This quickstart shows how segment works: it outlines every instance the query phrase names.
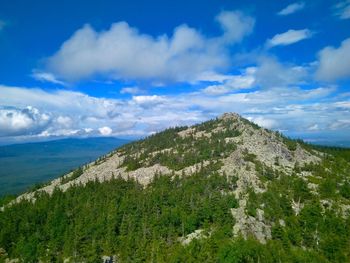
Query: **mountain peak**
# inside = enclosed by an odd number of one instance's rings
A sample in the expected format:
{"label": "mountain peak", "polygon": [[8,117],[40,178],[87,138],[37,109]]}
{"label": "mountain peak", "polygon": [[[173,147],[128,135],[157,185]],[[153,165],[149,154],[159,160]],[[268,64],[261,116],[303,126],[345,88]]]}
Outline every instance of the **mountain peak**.
{"label": "mountain peak", "polygon": [[265,224],[263,212],[260,208],[256,211],[260,216],[256,218],[250,217],[246,214],[248,192],[261,193],[266,190],[267,181],[274,179],[277,172],[289,175],[293,174],[296,166],[301,166],[320,162],[319,153],[307,151],[298,143],[290,140],[277,133],[262,128],[235,113],[226,113],[215,119],[189,127],[181,127],[171,128],[157,134],[152,135],[142,140],[128,144],[94,162],[87,165],[77,172],[73,172],[61,178],[54,180],[48,185],[34,192],[17,197],[17,201],[24,199],[35,200],[36,192],[44,191],[51,194],[56,187],[64,191],[77,184],[85,184],[92,180],[105,181],[112,180],[116,175],[126,179],[131,177],[145,186],[151,183],[154,177],[160,174],[172,176],[179,176],[195,174],[201,169],[208,167],[223,176],[236,178],[236,186],[232,193],[239,201],[240,206],[232,210],[232,214],[237,222],[234,229],[235,235],[242,235],[246,237],[250,234],[256,237],[260,242],[265,243],[271,236],[271,226]]}
{"label": "mountain peak", "polygon": [[[148,234],[161,231],[161,235],[153,238],[158,241],[162,240],[166,246],[179,245],[185,250],[196,238],[201,244],[207,240],[215,240],[216,244],[225,244],[234,240],[241,243],[255,241],[254,246],[270,249],[272,244],[279,244],[272,254],[279,254],[281,248],[287,246],[292,252],[297,248],[300,253],[323,250],[322,257],[333,258],[325,246],[332,246],[340,235],[343,241],[337,243],[345,252],[350,231],[343,226],[348,225],[350,210],[349,157],[338,149],[332,150],[310,146],[300,141],[291,140],[278,133],[260,127],[235,113],[227,113],[215,119],[189,127],[173,127],[135,142],[124,145],[109,154],[62,177],[54,180],[42,188],[22,195],[1,210],[12,221],[11,208],[18,209],[22,218],[22,204],[35,208],[35,203],[40,202],[38,206],[47,205],[47,210],[58,207],[57,214],[67,216],[68,227],[75,227],[76,221],[70,225],[74,213],[78,213],[79,220],[89,217],[87,227],[96,234],[95,217],[99,219],[96,223],[102,229],[106,228],[105,222],[109,222],[107,226],[110,240],[128,240],[118,245],[123,246],[135,238],[130,231],[146,244],[149,238]],[[129,262],[130,255],[122,254],[126,251],[117,246],[117,255]],[[102,231],[98,240],[102,246],[108,243],[108,249],[115,244],[106,242]],[[86,204],[75,203],[76,196],[80,197]],[[104,208],[98,213],[91,213],[89,209],[99,209]],[[56,217],[52,216],[47,218],[55,224]],[[345,262],[345,257],[331,262]],[[39,216],[36,220],[40,222],[46,216]],[[62,198],[67,202],[61,207]],[[99,199],[99,204],[95,206],[95,199]],[[77,205],[84,213],[80,214]],[[30,216],[37,215],[31,211]],[[322,260],[315,260],[319,262],[329,262]],[[131,199],[137,195],[139,199]],[[18,228],[10,228],[10,232]],[[309,262],[308,258],[302,261]],[[32,202],[21,202],[27,200]]]}
{"label": "mountain peak", "polygon": [[233,112],[226,112],[228,113],[223,113],[222,115],[218,117],[218,119],[223,120],[235,120],[243,118],[238,114]]}

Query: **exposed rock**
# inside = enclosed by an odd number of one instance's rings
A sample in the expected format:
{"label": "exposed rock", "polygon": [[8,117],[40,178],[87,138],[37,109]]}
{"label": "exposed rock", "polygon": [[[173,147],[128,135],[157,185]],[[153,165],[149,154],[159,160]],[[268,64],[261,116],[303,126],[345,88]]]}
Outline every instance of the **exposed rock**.
{"label": "exposed rock", "polygon": [[200,229],[196,230],[192,233],[189,234],[185,237],[180,237],[179,240],[182,244],[182,245],[186,245],[190,244],[192,240],[197,239],[206,238],[210,236],[210,233],[206,233],[203,229]]}
{"label": "exposed rock", "polygon": [[344,218],[348,218],[350,215],[350,205],[348,204],[343,204],[341,205],[342,217]]}
{"label": "exposed rock", "polygon": [[185,138],[194,134],[196,130],[194,129],[196,128],[188,128],[188,129],[178,132],[178,134],[181,138]]}
{"label": "exposed rock", "polygon": [[279,219],[279,225],[283,227],[287,226],[286,225],[285,221],[283,219]]}
{"label": "exposed rock", "polygon": [[241,119],[239,118],[241,118],[239,114],[231,112],[227,113],[225,113],[218,117],[219,120],[230,121],[236,121]]}
{"label": "exposed rock", "polygon": [[107,256],[106,255],[102,256],[102,263],[116,263],[118,262],[117,260],[117,256],[115,255],[111,256]]}
{"label": "exposed rock", "polygon": [[300,203],[300,198],[298,201],[292,200],[291,205],[294,212],[296,216],[299,215],[299,214],[304,206],[304,204]]}
{"label": "exposed rock", "polygon": [[0,247],[0,257],[4,257],[5,256],[6,258],[7,254],[6,250]]}
{"label": "exposed rock", "polygon": [[271,226],[265,224],[264,219],[264,211],[257,208],[257,218],[247,215],[245,211],[246,207],[246,200],[242,199],[239,203],[239,208],[231,209],[232,216],[235,218],[236,222],[233,228],[233,232],[234,236],[242,235],[246,239],[249,235],[253,236],[260,242],[264,244],[269,239],[271,239]]}

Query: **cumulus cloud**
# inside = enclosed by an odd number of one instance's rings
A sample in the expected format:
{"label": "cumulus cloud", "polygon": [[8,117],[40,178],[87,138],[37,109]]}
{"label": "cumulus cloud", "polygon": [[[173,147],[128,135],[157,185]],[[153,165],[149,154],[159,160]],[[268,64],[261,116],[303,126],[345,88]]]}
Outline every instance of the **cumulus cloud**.
{"label": "cumulus cloud", "polygon": [[63,127],[67,127],[65,128],[72,126],[73,122],[72,118],[71,118],[68,116],[58,116],[56,120],[54,120],[58,123],[57,124]]}
{"label": "cumulus cloud", "polygon": [[333,47],[329,46],[321,50],[318,55],[319,61],[318,68],[316,74],[316,76],[319,80],[332,81],[349,77],[350,75],[350,38],[344,40],[338,48]]}
{"label": "cumulus cloud", "polygon": [[124,22],[113,23],[108,31],[96,32],[89,24],[78,30],[61,46],[56,54],[47,59],[47,71],[61,79],[72,81],[100,76],[110,79],[154,80],[159,82],[180,81],[191,81],[197,79],[201,73],[225,68],[229,63],[229,59],[227,47],[232,44],[239,42],[253,31],[254,19],[237,11],[223,11],[216,18],[223,31],[221,36],[210,38],[206,37],[197,30],[184,24],[175,28],[172,36],[162,35],[155,37],[141,33],[136,29]]}
{"label": "cumulus cloud", "polygon": [[8,107],[0,106],[0,136],[10,136],[36,133],[42,130],[49,124],[50,120],[50,116],[44,113],[42,113],[36,108],[29,106],[25,108]]}
{"label": "cumulus cloud", "polygon": [[254,27],[255,21],[252,17],[244,15],[241,11],[222,11],[216,18],[223,30],[224,34],[222,37],[223,41],[230,43],[240,42],[244,37],[252,33]]}
{"label": "cumulus cloud", "polygon": [[350,19],[350,0],[344,0],[346,1],[339,2],[339,3],[335,5],[335,15],[339,17],[341,19]]}
{"label": "cumulus cloud", "polygon": [[113,131],[110,127],[106,126],[102,127],[98,129],[101,135],[106,136],[107,136],[111,135]]}
{"label": "cumulus cloud", "polygon": [[283,46],[290,45],[311,37],[314,34],[309,29],[295,30],[292,30],[292,29],[280,34],[277,34],[272,38],[267,41],[267,47],[272,47],[281,45]]}
{"label": "cumulus cloud", "polygon": [[304,9],[305,5],[305,3],[303,2],[298,2],[289,5],[284,8],[277,13],[278,15],[283,16],[289,15],[301,10]]}
{"label": "cumulus cloud", "polygon": [[279,86],[279,87],[283,86],[296,85],[302,84],[307,75],[307,69],[303,67],[297,66],[290,64],[282,64],[276,59],[272,57],[262,57],[258,59],[258,63],[255,74],[255,83],[259,86],[265,88],[269,88]]}

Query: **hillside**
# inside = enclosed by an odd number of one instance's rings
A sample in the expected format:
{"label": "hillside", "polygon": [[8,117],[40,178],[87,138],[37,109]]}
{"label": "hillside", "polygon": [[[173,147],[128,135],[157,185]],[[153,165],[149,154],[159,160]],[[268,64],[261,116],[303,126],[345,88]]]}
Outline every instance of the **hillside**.
{"label": "hillside", "polygon": [[42,182],[49,181],[79,166],[92,161],[129,141],[115,138],[103,137],[97,138],[77,138],[63,139],[44,142],[28,143],[0,146],[0,196],[7,194],[17,194],[23,192],[34,185]]}
{"label": "hillside", "polygon": [[0,258],[18,259],[24,262],[34,262],[40,260],[44,262],[102,262],[102,257],[119,262],[302,262],[350,262],[349,248],[350,244],[350,151],[345,149],[318,147],[289,139],[278,133],[261,128],[236,114],[228,113],[214,120],[190,127],[172,128],[138,141],[124,145],[109,154],[62,177],[54,180],[42,188],[22,195],[11,201],[4,198],[0,221]]}

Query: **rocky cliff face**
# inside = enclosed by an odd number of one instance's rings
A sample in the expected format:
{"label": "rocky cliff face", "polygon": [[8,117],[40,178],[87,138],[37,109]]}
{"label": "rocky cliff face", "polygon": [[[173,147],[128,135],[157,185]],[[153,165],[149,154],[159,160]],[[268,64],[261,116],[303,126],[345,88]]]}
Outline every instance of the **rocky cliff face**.
{"label": "rocky cliff face", "polygon": [[264,211],[260,208],[256,209],[256,216],[247,214],[247,204],[250,192],[259,193],[265,192],[270,181],[265,179],[277,173],[299,177],[308,182],[309,173],[301,171],[297,172],[295,168],[320,162],[321,153],[304,149],[299,143],[287,139],[277,133],[259,127],[234,113],[227,113],[216,119],[199,125],[170,130],[150,137],[123,147],[98,160],[83,167],[79,174],[73,172],[53,181],[46,186],[33,192],[24,194],[18,197],[14,202],[19,202],[24,199],[34,201],[36,193],[44,191],[50,194],[57,188],[65,191],[73,185],[83,185],[90,181],[107,181],[115,177],[119,176],[125,179],[133,178],[146,187],[157,174],[173,176],[189,176],[201,168],[215,161],[220,166],[218,172],[229,179],[233,177],[234,185],[231,192],[222,194],[233,194],[239,202],[239,207],[231,210],[236,222],[233,231],[234,235],[241,235],[245,237],[252,235],[264,244],[271,236],[271,222],[267,222],[264,217]]}

